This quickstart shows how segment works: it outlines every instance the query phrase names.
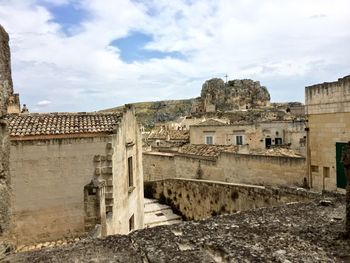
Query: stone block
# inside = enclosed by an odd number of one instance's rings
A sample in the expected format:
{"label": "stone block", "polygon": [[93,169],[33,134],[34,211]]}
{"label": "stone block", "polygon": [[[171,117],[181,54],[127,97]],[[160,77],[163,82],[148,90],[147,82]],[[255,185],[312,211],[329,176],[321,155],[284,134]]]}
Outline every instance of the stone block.
{"label": "stone block", "polygon": [[107,161],[112,161],[112,156],[114,155],[110,154],[107,154]]}
{"label": "stone block", "polygon": [[95,168],[95,174],[96,176],[100,176],[101,174],[101,169],[102,168],[99,167]]}
{"label": "stone block", "polygon": [[105,174],[112,174],[112,167],[103,167],[102,169],[102,173]]}
{"label": "stone block", "polygon": [[95,155],[94,158],[94,162],[100,162],[101,160],[101,155]]}
{"label": "stone block", "polygon": [[112,179],[108,179],[107,182],[107,186],[113,186],[113,180]]}
{"label": "stone block", "polygon": [[105,199],[113,199],[113,193],[105,193]]}
{"label": "stone block", "polygon": [[110,142],[106,144],[106,149],[108,150],[112,149],[112,142],[111,144]]}

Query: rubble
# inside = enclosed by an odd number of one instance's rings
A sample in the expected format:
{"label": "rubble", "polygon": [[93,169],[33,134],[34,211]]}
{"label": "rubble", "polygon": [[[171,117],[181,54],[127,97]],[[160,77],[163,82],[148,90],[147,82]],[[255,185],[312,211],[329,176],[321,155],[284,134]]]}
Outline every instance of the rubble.
{"label": "rubble", "polygon": [[[176,225],[163,226],[136,231],[128,235],[122,235],[110,236],[103,239],[86,240],[57,248],[47,248],[35,251],[13,254],[1,262],[150,262],[286,262],[350,262],[350,240],[344,239],[342,235],[344,227],[345,204],[344,197],[340,198],[332,198],[333,206],[319,206],[317,201],[306,203],[293,203],[277,207],[263,208],[237,213],[232,215],[218,216],[204,220],[187,222]],[[334,214],[341,215],[341,220],[333,220]]]}
{"label": "rubble", "polygon": [[284,148],[282,147],[277,147],[269,149],[254,150],[250,150],[250,154],[259,155],[272,156],[297,157],[301,157],[303,156],[299,153],[293,150]]}

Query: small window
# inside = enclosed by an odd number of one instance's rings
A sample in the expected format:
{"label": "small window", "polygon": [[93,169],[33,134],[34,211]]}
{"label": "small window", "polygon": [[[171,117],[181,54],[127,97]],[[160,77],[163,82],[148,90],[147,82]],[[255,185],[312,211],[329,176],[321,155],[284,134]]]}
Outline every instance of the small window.
{"label": "small window", "polygon": [[323,167],[323,177],[325,178],[329,178],[330,176],[330,168],[328,167]]}
{"label": "small window", "polygon": [[275,138],[275,145],[282,145],[282,138]]}
{"label": "small window", "polygon": [[213,143],[213,136],[206,136],[205,139],[205,143],[208,145],[212,145]]}
{"label": "small window", "polygon": [[317,172],[318,174],[319,170],[319,167],[314,165],[312,165],[311,168],[311,172]]}
{"label": "small window", "polygon": [[236,138],[236,145],[243,145],[243,136],[241,135],[237,135]]}
{"label": "small window", "polygon": [[128,160],[128,177],[129,187],[132,187],[133,185],[133,161],[132,157],[129,157]]}
{"label": "small window", "polygon": [[134,215],[132,215],[129,220],[129,232],[133,231],[135,227],[134,226]]}

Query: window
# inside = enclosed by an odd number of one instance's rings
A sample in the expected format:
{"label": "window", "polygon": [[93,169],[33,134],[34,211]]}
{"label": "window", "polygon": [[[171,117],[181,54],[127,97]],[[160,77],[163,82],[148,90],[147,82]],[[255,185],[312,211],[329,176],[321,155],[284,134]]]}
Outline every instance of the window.
{"label": "window", "polygon": [[130,232],[134,230],[134,215],[132,215],[129,220],[129,230]]}
{"label": "window", "polygon": [[213,143],[213,136],[211,135],[207,135],[205,138],[205,144],[210,145],[214,144]]}
{"label": "window", "polygon": [[319,167],[314,165],[311,165],[311,172],[317,172],[318,174],[319,171]]}
{"label": "window", "polygon": [[275,138],[275,145],[282,145],[282,138]]}
{"label": "window", "polygon": [[330,168],[328,167],[323,167],[323,177],[325,178],[329,178],[330,176]]}
{"label": "window", "polygon": [[132,187],[133,185],[133,161],[132,157],[129,157],[128,160],[128,177],[129,187]]}
{"label": "window", "polygon": [[243,136],[241,135],[237,135],[235,136],[236,138],[236,145],[243,145]]}

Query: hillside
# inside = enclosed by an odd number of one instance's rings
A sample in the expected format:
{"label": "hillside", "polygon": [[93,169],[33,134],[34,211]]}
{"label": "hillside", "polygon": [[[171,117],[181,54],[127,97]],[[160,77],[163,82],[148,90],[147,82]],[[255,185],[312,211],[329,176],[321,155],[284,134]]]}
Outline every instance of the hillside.
{"label": "hillside", "polygon": [[[294,118],[297,116],[285,116],[289,108],[303,107],[301,103],[296,102],[286,103],[270,103],[270,95],[266,87],[261,86],[259,82],[248,79],[240,80],[230,80],[226,85],[222,79],[213,78],[204,82],[200,95],[200,97],[189,99],[134,103],[138,120],[144,125],[146,129],[150,129],[154,127],[155,123],[162,122],[172,121],[181,116],[192,115],[199,117],[204,115],[208,117],[225,117],[231,120],[231,122],[253,122],[259,119],[281,120],[287,118]],[[122,106],[103,110],[100,112],[113,112],[122,110]],[[299,116],[304,114],[295,114]]]}
{"label": "hillside", "polygon": [[[139,121],[147,128],[152,128],[156,122],[164,122],[174,120],[181,116],[189,115],[191,112],[191,106],[194,99],[186,99],[184,100],[172,100],[149,102],[144,102],[134,103],[136,110],[136,115]],[[120,111],[124,106],[118,106],[120,107],[111,108],[100,111],[102,112],[111,112]]]}

